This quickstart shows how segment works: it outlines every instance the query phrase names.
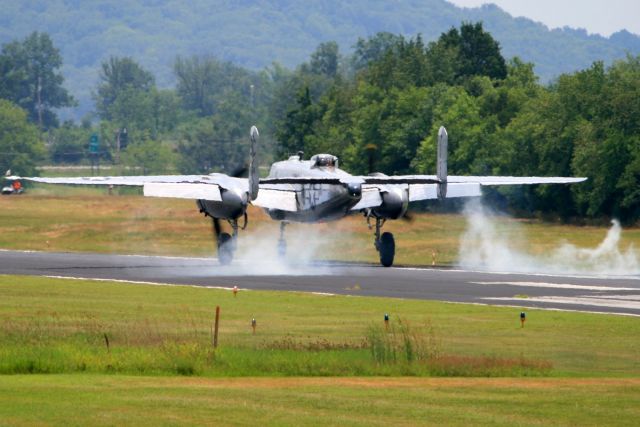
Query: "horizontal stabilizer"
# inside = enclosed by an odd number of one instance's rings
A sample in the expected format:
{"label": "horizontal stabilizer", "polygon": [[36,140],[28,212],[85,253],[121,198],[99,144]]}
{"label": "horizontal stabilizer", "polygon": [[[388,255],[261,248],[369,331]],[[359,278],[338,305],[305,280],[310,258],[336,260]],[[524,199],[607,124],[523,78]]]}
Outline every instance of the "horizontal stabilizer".
{"label": "horizontal stabilizer", "polygon": [[293,212],[297,211],[297,200],[295,191],[287,191],[264,188],[261,188],[256,199],[251,202],[253,205],[269,209],[276,209]]}
{"label": "horizontal stabilizer", "polygon": [[145,183],[143,187],[144,196],[151,197],[179,198],[186,199],[199,199],[211,201],[222,201],[219,186],[214,184],[171,183]]}

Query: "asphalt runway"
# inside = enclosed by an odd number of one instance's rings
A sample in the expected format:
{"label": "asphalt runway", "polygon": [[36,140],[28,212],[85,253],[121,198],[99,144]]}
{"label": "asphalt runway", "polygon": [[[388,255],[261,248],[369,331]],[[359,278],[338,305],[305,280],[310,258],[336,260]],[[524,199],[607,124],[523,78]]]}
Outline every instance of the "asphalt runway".
{"label": "asphalt runway", "polygon": [[295,291],[366,296],[376,296],[513,306],[518,307],[586,311],[640,316],[640,276],[594,277],[531,274],[494,273],[433,268],[384,267],[362,264],[318,263],[311,265],[284,265],[268,260],[263,263],[238,259],[229,267],[218,266],[216,258],[196,258],[51,252],[0,251],[0,274],[72,277],[204,286],[227,287],[237,286],[242,289]]}

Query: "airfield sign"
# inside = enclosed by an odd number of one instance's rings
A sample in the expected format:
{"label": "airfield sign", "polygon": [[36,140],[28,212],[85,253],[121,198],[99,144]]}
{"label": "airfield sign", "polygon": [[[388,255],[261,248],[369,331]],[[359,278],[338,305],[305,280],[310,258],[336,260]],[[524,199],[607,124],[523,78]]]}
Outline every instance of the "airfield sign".
{"label": "airfield sign", "polygon": [[99,137],[97,133],[93,133],[90,137],[89,146],[89,150],[91,154],[98,154],[99,150]]}

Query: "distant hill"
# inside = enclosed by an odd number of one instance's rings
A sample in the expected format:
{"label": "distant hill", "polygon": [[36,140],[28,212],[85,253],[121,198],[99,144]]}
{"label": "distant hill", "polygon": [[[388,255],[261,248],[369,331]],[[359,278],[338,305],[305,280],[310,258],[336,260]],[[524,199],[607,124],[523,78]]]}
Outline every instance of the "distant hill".
{"label": "distant hill", "polygon": [[337,40],[343,53],[348,53],[358,38],[384,31],[412,36],[420,32],[427,41],[436,39],[442,32],[465,21],[483,21],[485,26],[502,45],[504,57],[518,56],[536,64],[536,71],[544,82],[560,74],[588,67],[594,60],[603,60],[608,63],[629,53],[640,55],[640,37],[623,30],[607,38],[574,29],[549,30],[546,26],[524,18],[514,18],[494,5],[471,9],[459,8],[443,0],[353,0],[349,2],[322,0],[303,2],[287,0],[131,0],[124,2],[117,0],[90,1],[76,0],[26,0],[20,1],[0,0],[0,44],[23,37],[35,30],[48,32],[63,53],[66,85],[81,103],[75,117],[91,109],[90,92],[95,87],[100,62],[110,55],[130,55],[154,72],[161,87],[173,84],[171,65],[176,55],[209,54],[252,69],[261,69],[275,61],[291,68],[306,60],[320,42]]}

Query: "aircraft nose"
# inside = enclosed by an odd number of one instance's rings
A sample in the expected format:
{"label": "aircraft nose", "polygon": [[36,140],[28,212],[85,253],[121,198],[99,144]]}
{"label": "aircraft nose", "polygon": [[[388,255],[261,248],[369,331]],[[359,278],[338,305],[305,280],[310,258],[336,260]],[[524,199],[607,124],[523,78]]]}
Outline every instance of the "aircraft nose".
{"label": "aircraft nose", "polygon": [[360,198],[362,194],[362,190],[361,185],[360,183],[350,183],[346,186],[350,196],[356,198]]}

